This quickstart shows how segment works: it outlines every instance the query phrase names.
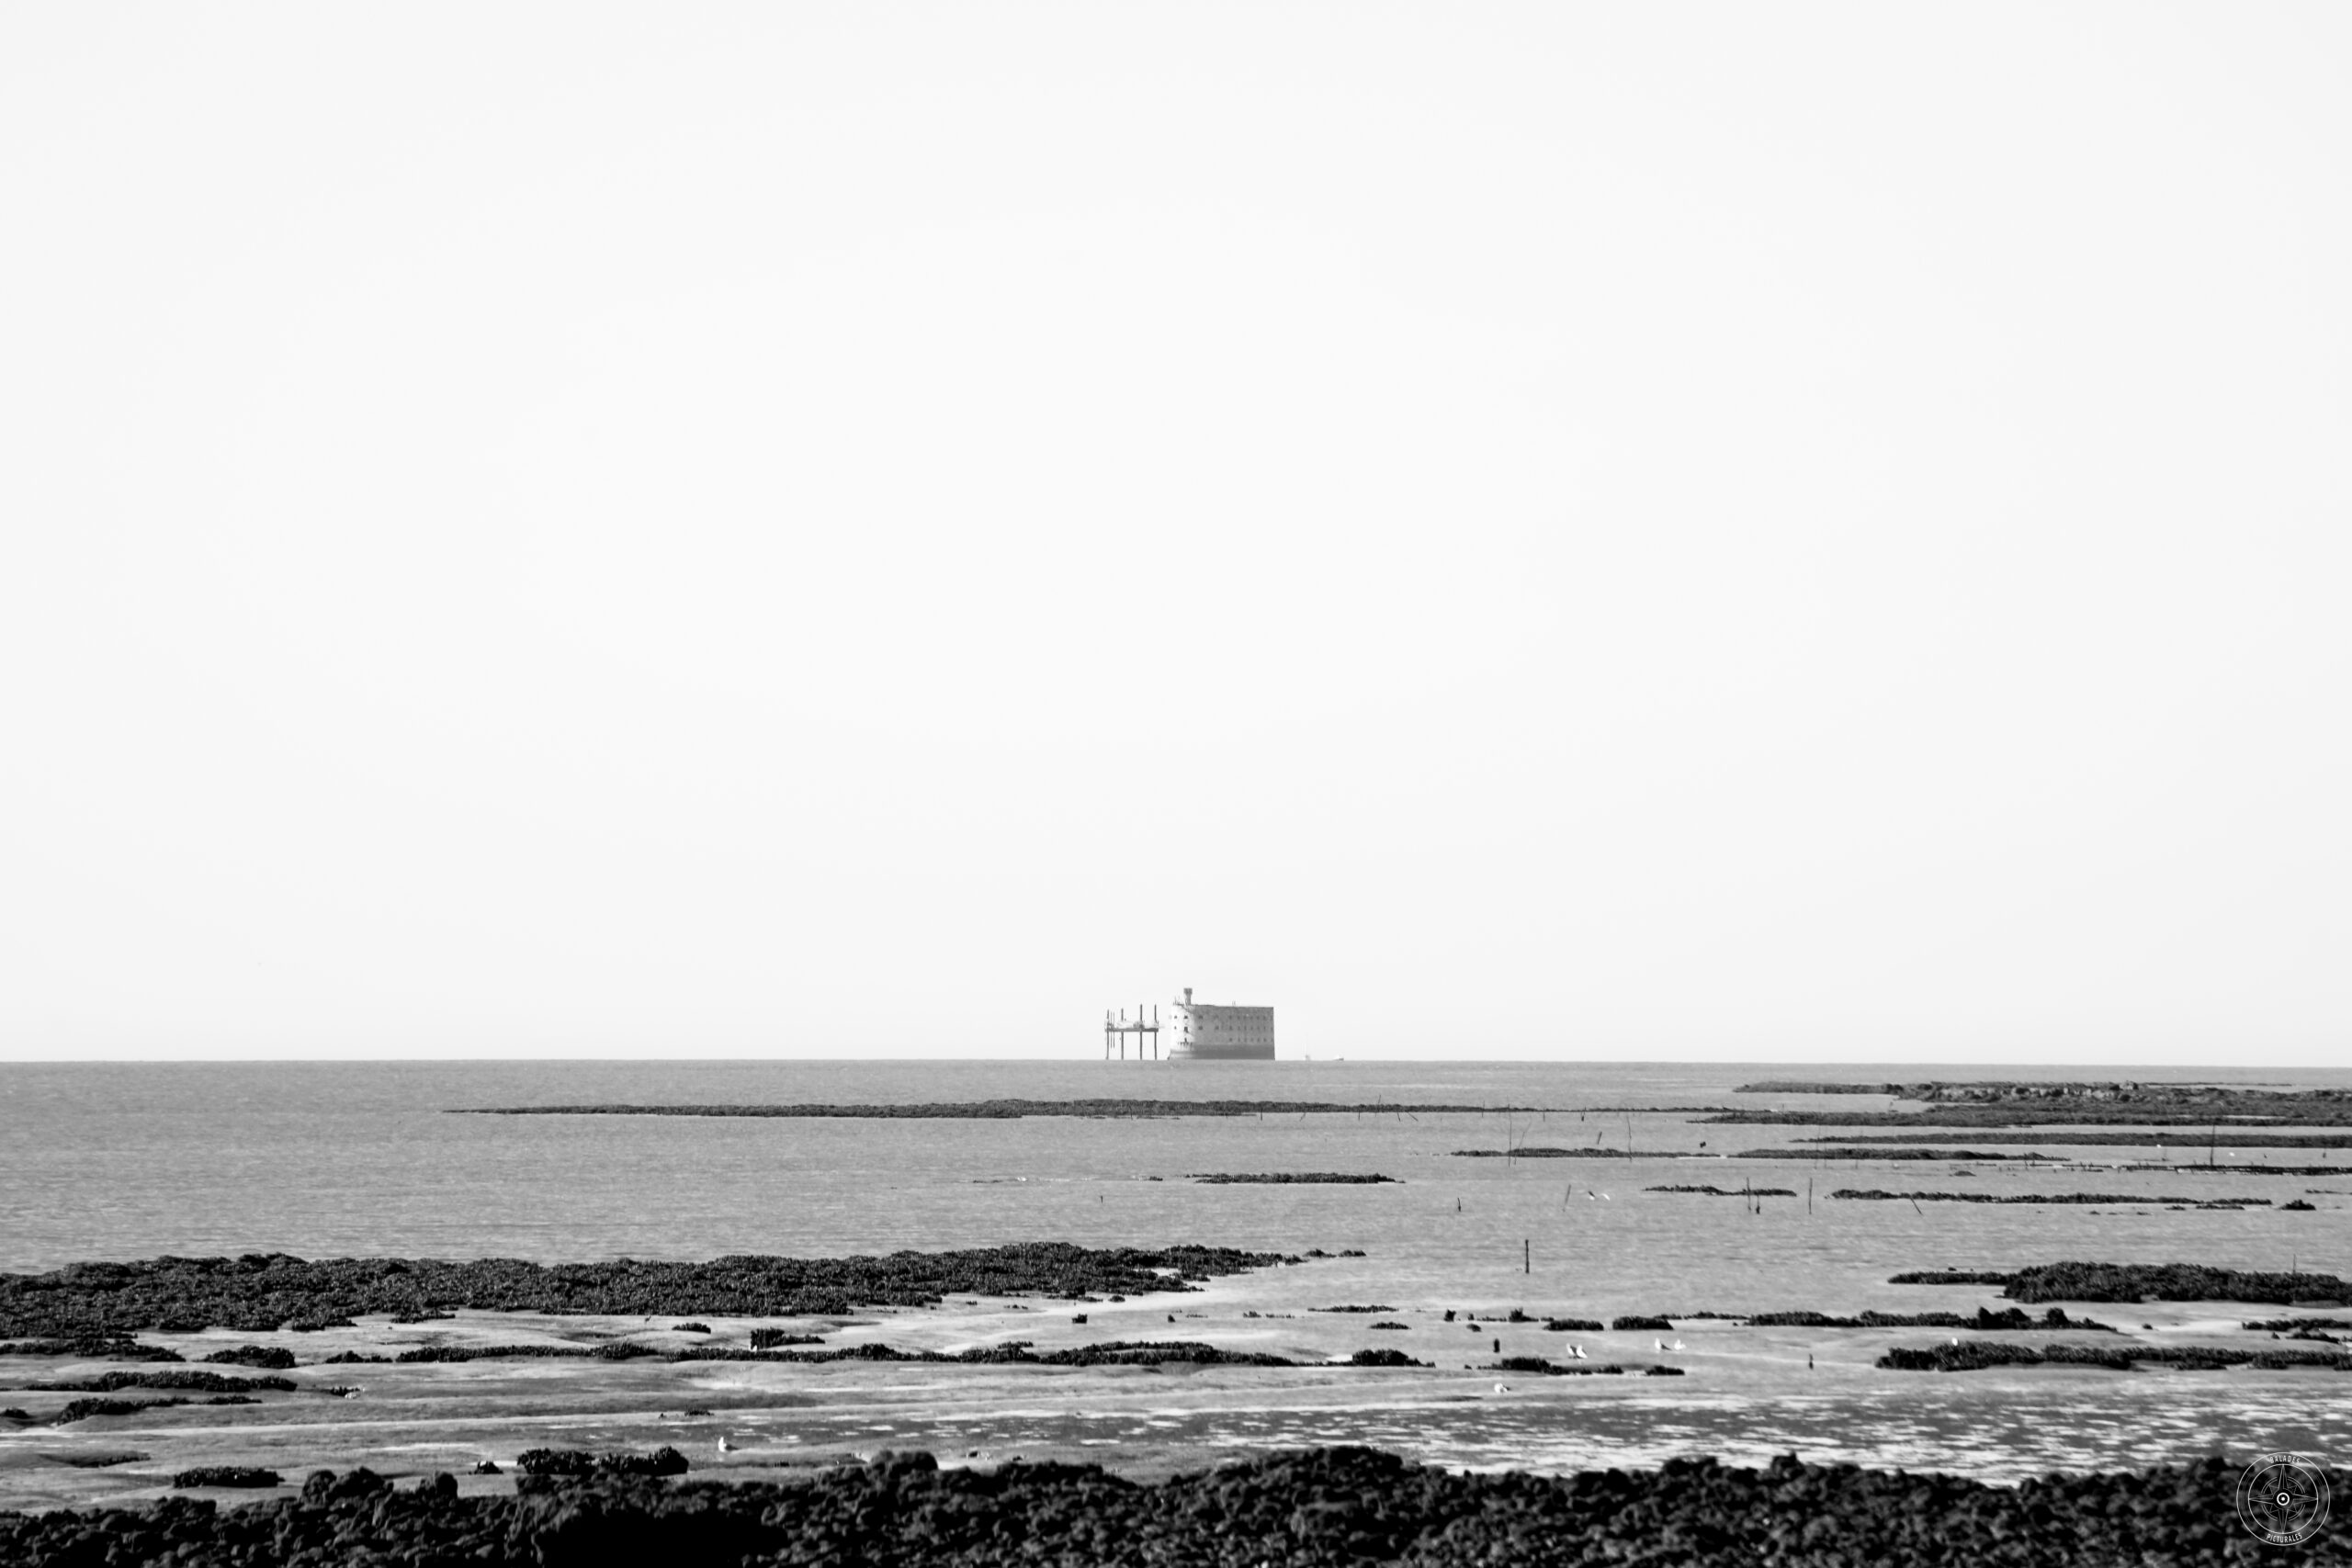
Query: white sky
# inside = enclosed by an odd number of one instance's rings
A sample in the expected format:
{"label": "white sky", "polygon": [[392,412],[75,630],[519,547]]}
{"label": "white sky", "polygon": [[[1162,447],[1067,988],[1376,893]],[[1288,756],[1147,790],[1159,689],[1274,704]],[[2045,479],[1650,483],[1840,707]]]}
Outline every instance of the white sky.
{"label": "white sky", "polygon": [[0,31],[0,1055],[1093,1055],[1102,1008],[1172,995],[1276,1004],[1284,1055],[2317,1064],[2352,1058],[2352,7],[2312,6],[1211,5],[134,6],[17,0]]}

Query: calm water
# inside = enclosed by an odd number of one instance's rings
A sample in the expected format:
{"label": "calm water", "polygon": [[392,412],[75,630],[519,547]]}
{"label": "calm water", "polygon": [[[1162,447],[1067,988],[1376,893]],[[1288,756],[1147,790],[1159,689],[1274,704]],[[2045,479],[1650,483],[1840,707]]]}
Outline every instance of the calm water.
{"label": "calm water", "polygon": [[[1192,1242],[1286,1250],[1362,1248],[1369,1257],[1283,1272],[1267,1287],[1306,1304],[1348,1300],[1574,1313],[1970,1308],[1980,1299],[1885,1285],[1889,1273],[1914,1267],[2006,1268],[2062,1258],[2175,1259],[2352,1274],[2352,1229],[2339,1198],[2313,1214],[1843,1202],[1774,1200],[1752,1216],[1739,1201],[1642,1192],[1652,1182],[1849,1186],[2288,1197],[2308,1187],[2352,1189],[2352,1152],[2268,1151],[2273,1163],[2345,1161],[2344,1179],[2060,1171],[1980,1165],[1964,1184],[1938,1165],[1672,1160],[1514,1162],[1451,1158],[1451,1150],[1524,1142],[1624,1147],[1626,1121],[1589,1108],[1730,1103],[1736,1084],[1760,1077],[2085,1077],[2082,1069],[1362,1063],[1122,1064],[1078,1063],[435,1063],[0,1066],[0,1269],[32,1271],[83,1258],[282,1250],[301,1255],[701,1258],[737,1251],[822,1255],[1061,1239],[1092,1245]],[[1984,1434],[2016,1423],[2041,1436],[2010,1449],[2145,1458],[2208,1451],[2217,1430],[2260,1447],[2289,1446],[2279,1424],[2294,1416],[2303,1439],[2352,1452],[2344,1384],[2160,1384],[2122,1379],[2089,1407],[2071,1396],[2039,1413],[1986,1404],[1965,1380],[1924,1378],[1877,1400],[1863,1450],[1982,1469]],[[530,1103],[1046,1099],[1120,1093],[1170,1098],[1278,1098],[1522,1104],[1551,1108],[1536,1120],[1478,1115],[910,1122],[465,1116],[452,1108]],[[1686,1428],[1719,1450],[1850,1426],[1855,1408],[1697,1387],[1640,1401],[1642,1441]],[[1632,1119],[1635,1150],[1721,1153],[1790,1143],[1812,1129],[1735,1127],[1653,1113]],[[1201,1187],[1173,1179],[1197,1171],[1378,1170],[1405,1184],[1369,1188]],[[2352,1086],[2352,1073],[2145,1071],[2098,1075]],[[1361,1413],[1338,1424],[1357,1435],[1397,1443],[1446,1421]],[[1634,1451],[1637,1433],[1552,1434],[1561,1454]],[[1297,1438],[1329,1435],[1330,1412],[1254,1416]],[[1496,1432],[1464,1430],[1446,1451],[1474,1460]],[[1203,1441],[1252,1441],[1257,1427],[1227,1425]],[[1499,1439],[1524,1461],[1531,1438]],[[2082,1149],[2106,1162],[2142,1151]]]}

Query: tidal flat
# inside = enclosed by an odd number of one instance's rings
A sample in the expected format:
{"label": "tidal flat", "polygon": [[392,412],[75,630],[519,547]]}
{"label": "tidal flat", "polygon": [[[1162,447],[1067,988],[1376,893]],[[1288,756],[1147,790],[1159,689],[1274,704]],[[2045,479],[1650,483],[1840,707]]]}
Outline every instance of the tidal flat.
{"label": "tidal flat", "polygon": [[[146,1506],[175,1495],[292,1508],[311,1472],[368,1471],[407,1494],[445,1472],[467,1506],[526,1508],[515,1461],[531,1450],[682,1455],[687,1473],[645,1485],[806,1484],[887,1450],[929,1452],[946,1475],[1071,1463],[1139,1487],[1295,1451],[1360,1446],[1438,1472],[1560,1478],[1700,1461],[1756,1474],[1780,1459],[1864,1479],[1903,1470],[2002,1492],[2054,1472],[2119,1477],[2282,1449],[2352,1452],[2352,1383],[2320,1304],[2352,1271],[2346,1187],[2266,1164],[2221,1131],[2194,1178],[2122,1158],[2117,1122],[2089,1121],[2100,1139],[1983,1166],[1860,1145],[1742,1151],[1702,1107],[1856,1108],[1896,1124],[1917,1112],[1855,1095],[1740,1094],[1733,1069],[1322,1064],[710,1064],[17,1070],[0,1108],[0,1175],[12,1197],[0,1414],[0,1508]],[[1109,1100],[1131,1092],[1154,1111],[1123,1117],[580,1116],[555,1104],[858,1104]],[[2123,1295],[2102,1269],[2177,1265],[2251,1284],[2252,1300]],[[264,1292],[217,1315],[193,1283],[254,1260],[345,1292]],[[250,1392],[136,1382],[118,1374],[198,1369],[257,1382]],[[1277,1116],[1162,1110],[1187,1100],[1347,1106]],[[1600,1160],[1456,1159],[1457,1148],[1605,1148]],[[2064,1264],[2077,1269],[2025,1314],[2009,1282]],[[31,1309],[20,1284],[69,1269],[86,1290]],[[269,1488],[175,1491],[173,1477],[274,1473]],[[1074,1258],[1058,1276],[989,1274],[1009,1256]],[[452,1108],[537,1101],[538,1115],[451,1116]],[[1833,1197],[1844,1190],[1972,1196],[1934,1203]],[[477,1296],[439,1287],[496,1280],[516,1289]],[[1944,1356],[1951,1341],[2016,1349]]]}

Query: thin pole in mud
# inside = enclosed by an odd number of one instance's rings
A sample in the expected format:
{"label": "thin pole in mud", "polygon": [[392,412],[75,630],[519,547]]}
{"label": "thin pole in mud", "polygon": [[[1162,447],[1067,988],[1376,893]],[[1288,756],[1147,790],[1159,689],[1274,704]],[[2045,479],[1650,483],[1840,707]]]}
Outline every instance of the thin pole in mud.
{"label": "thin pole in mud", "polygon": [[1814,1180],[1809,1178],[1807,1188],[1807,1212],[1809,1216],[1813,1212]]}
{"label": "thin pole in mud", "polygon": [[1532,1274],[1532,1241],[1523,1240],[1523,1274]]}

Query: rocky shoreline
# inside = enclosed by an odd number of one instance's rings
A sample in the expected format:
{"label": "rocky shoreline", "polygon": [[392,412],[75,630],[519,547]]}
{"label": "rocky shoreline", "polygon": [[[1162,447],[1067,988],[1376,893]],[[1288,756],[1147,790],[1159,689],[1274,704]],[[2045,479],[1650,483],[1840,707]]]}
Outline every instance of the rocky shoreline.
{"label": "rocky shoreline", "polygon": [[[2012,1488],[1942,1475],[1805,1463],[1792,1454],[1757,1470],[1681,1459],[1649,1471],[1475,1473],[1421,1466],[1379,1450],[1347,1447],[1290,1451],[1141,1483],[1091,1465],[1042,1464],[943,1470],[928,1453],[894,1453],[778,1483],[710,1483],[691,1479],[532,1477],[516,1495],[465,1495],[446,1473],[403,1487],[364,1471],[314,1472],[298,1494],[228,1507],[207,1496],[175,1496],[145,1507],[0,1515],[0,1559],[28,1568],[177,1562],[232,1568],[299,1562],[508,1564],[559,1568],[617,1562],[990,1567],[996,1564],[1282,1564],[1308,1568],[1402,1561],[1431,1568],[1489,1563],[1804,1564],[2063,1568],[2143,1562],[2191,1565],[2270,1561],[2238,1522],[2235,1491],[2244,1460],[2216,1456],[2194,1464],[2041,1478]],[[2352,1560],[2352,1522],[2341,1509],[2316,1538],[2275,1558],[2306,1563]],[[189,1479],[238,1485],[256,1479],[223,1473]]]}

